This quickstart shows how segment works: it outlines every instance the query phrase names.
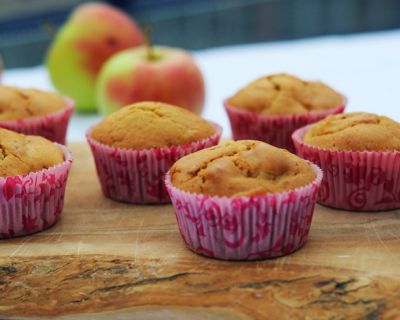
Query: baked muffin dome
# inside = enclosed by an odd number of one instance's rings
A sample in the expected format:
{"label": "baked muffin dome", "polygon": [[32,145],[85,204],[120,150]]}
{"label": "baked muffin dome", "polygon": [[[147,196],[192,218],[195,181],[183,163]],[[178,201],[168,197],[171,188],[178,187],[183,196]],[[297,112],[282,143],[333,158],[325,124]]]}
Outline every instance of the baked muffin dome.
{"label": "baked muffin dome", "polygon": [[64,160],[64,156],[61,150],[54,144],[45,138],[38,136],[33,136],[21,134],[8,130],[0,128],[0,176],[4,177],[9,176],[24,175],[32,172],[36,172],[53,166],[62,163]]}
{"label": "baked muffin dome", "polygon": [[309,164],[304,160],[285,150],[277,148],[263,142],[252,140],[242,140],[234,142],[233,141],[190,154],[178,160],[172,167],[170,171],[172,184],[179,189],[193,193],[217,196],[244,196],[282,192],[305,186],[313,181],[316,176]]}
{"label": "baked muffin dome", "polygon": [[286,114],[292,114],[328,110],[340,106],[343,102],[343,97],[333,89],[321,82],[313,81],[305,81],[291,75],[285,74],[278,74],[260,78],[254,81],[239,91],[227,100],[230,106],[263,114],[273,114],[277,115]]}
{"label": "baked muffin dome", "polygon": [[113,147],[135,149],[142,149],[187,144],[207,138],[211,136],[215,133],[215,129],[205,120],[193,113],[185,109],[168,104],[153,102],[140,102],[125,107],[109,115],[94,128],[91,133],[91,137],[103,144]]}
{"label": "baked muffin dome", "polygon": [[62,96],[55,94],[34,89],[21,89],[8,86],[0,85],[0,120],[15,120],[46,115],[65,108],[66,102]]}
{"label": "baked muffin dome", "polygon": [[349,151],[389,151],[400,150],[400,124],[386,117],[364,112],[356,112],[352,113],[341,114],[330,116],[318,122],[305,134],[303,139],[305,143],[325,149],[336,151],[344,150]]}

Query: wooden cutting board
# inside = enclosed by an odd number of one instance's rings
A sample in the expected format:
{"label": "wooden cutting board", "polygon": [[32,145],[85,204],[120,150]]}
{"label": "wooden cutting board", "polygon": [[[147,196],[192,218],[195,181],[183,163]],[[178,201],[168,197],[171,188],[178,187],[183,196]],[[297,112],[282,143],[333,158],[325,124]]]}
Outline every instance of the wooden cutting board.
{"label": "wooden cutting board", "polygon": [[156,206],[144,206],[123,204],[104,198],[100,189],[89,148],[83,144],[71,144],[75,160],[68,184],[65,205],[62,217],[58,224],[42,233],[10,240],[0,240],[0,314],[2,318],[28,318],[57,316],[63,319],[79,318],[104,319],[332,319],[400,319],[400,210],[377,213],[358,213],[334,210],[317,206],[308,242],[301,250],[289,256],[267,261],[247,262],[225,262],[199,256],[186,249],[179,235],[172,207],[168,205]]}

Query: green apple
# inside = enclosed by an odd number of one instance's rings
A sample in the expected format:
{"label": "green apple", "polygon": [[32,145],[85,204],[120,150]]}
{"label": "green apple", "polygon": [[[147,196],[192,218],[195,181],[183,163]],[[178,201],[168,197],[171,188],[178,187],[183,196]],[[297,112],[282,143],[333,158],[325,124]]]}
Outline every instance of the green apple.
{"label": "green apple", "polygon": [[144,46],[125,50],[113,56],[105,63],[100,72],[97,84],[97,103],[101,112],[108,114],[134,102],[145,101],[152,101],[163,102],[179,106],[200,114],[203,108],[205,96],[205,88],[202,73],[189,53],[181,49],[166,47],[148,47]]}
{"label": "green apple", "polygon": [[112,55],[124,49],[140,45],[144,42],[144,37],[134,21],[124,13],[110,5],[99,3],[89,3],[78,6],[57,34],[53,43],[49,49],[47,57],[47,64],[52,82],[59,92],[72,98],[77,102],[76,110],[84,112],[91,112],[96,110],[95,85],[97,75],[104,62]]}

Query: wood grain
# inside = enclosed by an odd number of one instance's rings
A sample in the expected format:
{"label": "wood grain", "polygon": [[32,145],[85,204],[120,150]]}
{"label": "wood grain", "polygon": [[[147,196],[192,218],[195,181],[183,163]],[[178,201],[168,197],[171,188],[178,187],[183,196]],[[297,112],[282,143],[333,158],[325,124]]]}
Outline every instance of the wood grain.
{"label": "wood grain", "polygon": [[114,202],[102,196],[88,148],[84,145],[71,145],[75,160],[67,189],[66,202],[62,218],[57,225],[46,231],[32,236],[0,241],[0,314],[3,318],[56,316],[67,319],[72,318],[167,319],[400,319],[400,211],[376,213],[359,213],[339,211],[317,206],[309,239],[303,249],[289,256],[268,261],[248,262],[226,262],[201,257],[186,249],[179,235],[171,206],[136,206]]}

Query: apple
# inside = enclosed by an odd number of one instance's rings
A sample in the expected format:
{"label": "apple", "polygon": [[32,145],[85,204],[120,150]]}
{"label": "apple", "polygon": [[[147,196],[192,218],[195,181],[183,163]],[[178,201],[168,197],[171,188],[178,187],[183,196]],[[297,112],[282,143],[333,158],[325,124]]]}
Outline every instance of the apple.
{"label": "apple", "polygon": [[49,49],[47,57],[47,65],[52,82],[59,92],[72,98],[76,101],[76,110],[86,112],[96,111],[95,85],[97,76],[103,64],[110,56],[122,50],[143,44],[144,37],[137,25],[130,17],[121,11],[109,5],[100,3],[88,3],[77,7],[57,34],[54,41]]}
{"label": "apple", "polygon": [[125,50],[113,56],[105,63],[100,72],[97,84],[97,103],[101,112],[108,114],[134,102],[145,101],[154,101],[167,103],[179,106],[200,114],[203,108],[205,96],[205,88],[202,73],[189,53],[181,49],[166,47],[155,47],[144,46]]}

